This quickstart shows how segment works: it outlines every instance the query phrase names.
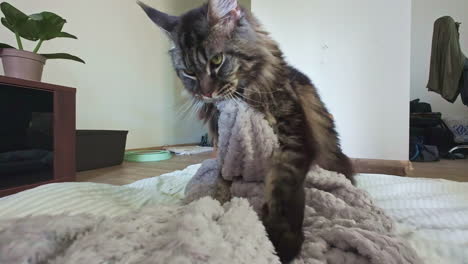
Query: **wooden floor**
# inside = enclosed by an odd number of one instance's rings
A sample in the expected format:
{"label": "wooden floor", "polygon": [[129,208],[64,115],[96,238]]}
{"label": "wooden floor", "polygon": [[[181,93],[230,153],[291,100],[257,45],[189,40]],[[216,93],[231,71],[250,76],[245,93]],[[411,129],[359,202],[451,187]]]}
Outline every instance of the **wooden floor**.
{"label": "wooden floor", "polygon": [[212,153],[208,153],[204,154],[201,154],[189,156],[175,156],[171,159],[166,161],[141,163],[124,162],[121,166],[119,166],[89,171],[81,172],[77,174],[77,181],[84,182],[107,183],[105,184],[122,185],[129,184],[142,179],[153,177],[174,171],[183,169],[190,165],[201,163],[203,161],[212,157]]}
{"label": "wooden floor", "polygon": [[[123,185],[131,183],[141,179],[153,177],[170,172],[183,169],[189,165],[200,163],[204,160],[212,157],[211,153],[203,154],[189,156],[176,156],[168,161],[144,163],[131,163],[125,162],[120,166],[78,173],[77,177],[78,181],[85,182],[89,182],[104,183],[116,185]],[[439,162],[431,163],[413,163],[414,170],[410,173],[409,177],[435,178],[439,178],[456,181],[464,182],[468,182],[468,159],[464,160],[443,160]]]}
{"label": "wooden floor", "polygon": [[461,182],[468,182],[468,158],[463,160],[441,160],[440,162],[422,163],[413,163],[414,170],[410,173],[409,177],[432,178],[438,179],[440,178],[448,180],[456,181]]}

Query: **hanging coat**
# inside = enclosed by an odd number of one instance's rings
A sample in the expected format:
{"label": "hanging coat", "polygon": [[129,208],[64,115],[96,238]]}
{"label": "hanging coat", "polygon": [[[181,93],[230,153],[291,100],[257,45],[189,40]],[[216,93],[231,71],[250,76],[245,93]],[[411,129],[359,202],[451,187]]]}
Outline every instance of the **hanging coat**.
{"label": "hanging coat", "polygon": [[462,72],[466,58],[460,47],[458,26],[452,17],[446,16],[440,18],[435,22],[432,49],[429,81],[427,87],[430,91],[438,93],[449,102],[455,102],[460,92]]}

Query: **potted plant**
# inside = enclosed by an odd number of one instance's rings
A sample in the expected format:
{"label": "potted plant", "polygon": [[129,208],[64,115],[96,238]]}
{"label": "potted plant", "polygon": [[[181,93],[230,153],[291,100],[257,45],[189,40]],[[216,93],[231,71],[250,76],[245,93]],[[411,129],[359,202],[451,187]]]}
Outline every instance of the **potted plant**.
{"label": "potted plant", "polygon": [[[38,81],[40,81],[42,76],[43,67],[47,59],[63,59],[72,60],[84,63],[82,59],[72,55],[64,53],[44,54],[39,54],[38,52],[44,42],[56,38],[68,38],[77,39],[77,37],[71,34],[62,31],[64,25],[67,21],[56,14],[49,12],[45,12],[34,14],[28,16],[7,2],[1,2],[0,9],[5,16],[1,18],[1,22],[4,26],[15,34],[18,47],[17,49],[7,44],[0,43],[0,56],[2,59],[4,71],[6,76]],[[30,41],[37,42],[36,46],[32,52],[25,51],[22,42],[22,38]]]}

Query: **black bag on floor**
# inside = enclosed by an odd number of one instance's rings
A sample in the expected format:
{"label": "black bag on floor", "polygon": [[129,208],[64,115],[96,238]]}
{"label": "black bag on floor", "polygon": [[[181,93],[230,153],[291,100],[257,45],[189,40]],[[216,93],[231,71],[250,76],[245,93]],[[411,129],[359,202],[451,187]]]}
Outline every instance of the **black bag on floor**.
{"label": "black bag on floor", "polygon": [[428,113],[432,112],[431,104],[420,102],[420,99],[415,99],[410,102],[410,113]]}
{"label": "black bag on floor", "polygon": [[441,113],[412,113],[410,119],[410,137],[417,137],[421,140],[420,144],[428,146],[436,146],[438,150],[440,156],[444,157],[448,154],[449,150],[455,146],[454,136],[452,132],[443,121]]}

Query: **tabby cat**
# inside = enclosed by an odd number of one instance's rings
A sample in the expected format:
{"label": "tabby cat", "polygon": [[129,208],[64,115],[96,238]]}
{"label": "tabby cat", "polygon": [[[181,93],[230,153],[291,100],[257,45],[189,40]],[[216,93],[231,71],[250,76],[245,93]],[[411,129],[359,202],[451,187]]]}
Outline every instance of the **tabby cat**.
{"label": "tabby cat", "polygon": [[214,105],[215,101],[232,99],[242,100],[265,115],[267,120],[278,136],[280,147],[272,158],[272,167],[266,178],[265,204],[262,219],[270,239],[283,263],[289,262],[299,254],[304,239],[302,228],[305,205],[304,180],[311,165],[317,164],[323,168],[345,174],[352,182],[353,170],[350,160],[342,151],[332,118],[308,77],[296,69],[287,64],[277,44],[262,27],[257,19],[247,10],[241,7],[236,0],[209,0],[208,3],[179,16],[171,16],[150,7],[140,2],[141,6],[154,23],[163,29],[175,46],[170,51],[175,70],[194,100],[204,104],[199,113],[201,119],[208,123],[214,136],[217,134],[217,120],[219,113]]}

